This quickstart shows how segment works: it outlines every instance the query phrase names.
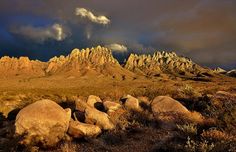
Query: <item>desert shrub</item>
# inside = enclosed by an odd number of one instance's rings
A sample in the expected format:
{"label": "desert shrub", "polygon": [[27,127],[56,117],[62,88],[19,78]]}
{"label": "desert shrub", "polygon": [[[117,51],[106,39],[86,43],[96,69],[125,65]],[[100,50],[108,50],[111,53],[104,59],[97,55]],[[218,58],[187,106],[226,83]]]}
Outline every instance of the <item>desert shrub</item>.
{"label": "desert shrub", "polygon": [[186,143],[185,147],[184,145],[185,149],[187,149],[187,151],[191,152],[195,152],[197,148],[195,147],[197,147],[197,143],[193,140],[190,139],[190,137],[188,137]]}
{"label": "desert shrub", "polygon": [[201,96],[201,94],[194,88],[190,85],[186,84],[185,85],[181,87],[176,91],[178,91],[180,95],[182,95],[183,98],[195,98]]}
{"label": "desert shrub", "polygon": [[214,141],[229,141],[233,139],[234,138],[230,135],[222,131],[220,131],[216,129],[210,129],[212,130],[203,131],[202,135],[201,133],[201,137],[202,137],[207,140]]}
{"label": "desert shrub", "polygon": [[130,110],[132,111],[124,111],[123,114],[120,115],[119,118],[115,120],[118,131],[119,129],[124,130],[125,130],[131,127],[142,127],[155,125],[155,121],[153,117],[149,112],[149,111],[138,112],[134,111]]}
{"label": "desert shrub", "polygon": [[122,130],[126,130],[126,129],[129,125],[128,119],[130,116],[129,117],[130,113],[129,113],[127,111],[123,112],[118,118],[115,118],[115,120],[112,120],[116,122],[116,128],[117,130],[121,129]]}
{"label": "desert shrub", "polygon": [[70,142],[66,141],[68,142],[62,142],[64,143],[60,144],[59,148],[61,152],[77,152],[78,150],[77,151],[78,148],[76,144],[77,143]]}
{"label": "desert shrub", "polygon": [[197,141],[193,140],[189,137],[188,136],[186,143],[184,147],[185,149],[185,151],[190,152],[197,152],[195,151],[204,152],[208,152],[212,151],[215,146],[214,143],[209,143],[209,142],[205,140],[201,141]]}
{"label": "desert shrub", "polygon": [[130,117],[128,119],[129,122],[132,122],[133,125],[136,125],[142,127],[146,126],[150,126],[155,125],[155,121],[152,114],[151,115],[149,111],[144,111],[140,112],[130,111]]}
{"label": "desert shrub", "polygon": [[215,95],[211,100],[210,104],[207,111],[208,116],[213,118],[217,120],[217,126],[222,130],[224,130],[230,132],[234,135],[236,135],[236,97],[234,96],[219,95]]}
{"label": "desert shrub", "polygon": [[101,135],[101,138],[106,144],[111,145],[119,145],[124,144],[125,138],[126,138],[125,136],[125,132],[123,131],[112,131],[108,132],[105,132],[105,133]]}
{"label": "desert shrub", "polygon": [[186,124],[182,124],[184,125],[177,124],[177,129],[184,133],[184,134],[191,135],[197,135],[197,130],[198,132],[196,124],[190,123]]}
{"label": "desert shrub", "polygon": [[203,141],[199,143],[198,147],[198,151],[203,152],[207,152],[212,151],[215,146],[214,143],[209,143],[208,141],[204,140]]}

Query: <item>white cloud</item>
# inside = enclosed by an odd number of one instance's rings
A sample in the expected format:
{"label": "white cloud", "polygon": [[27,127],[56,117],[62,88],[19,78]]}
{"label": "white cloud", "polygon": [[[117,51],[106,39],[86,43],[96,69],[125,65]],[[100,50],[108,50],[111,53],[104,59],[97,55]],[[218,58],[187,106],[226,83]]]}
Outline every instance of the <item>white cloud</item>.
{"label": "white cloud", "polygon": [[41,27],[25,26],[21,26],[16,28],[16,27],[11,29],[11,31],[12,33],[20,35],[30,39],[34,40],[38,42],[43,42],[49,39],[53,39],[57,41],[62,41],[67,37],[71,34],[70,33],[69,30],[64,27],[60,24],[54,23],[56,24],[50,25],[52,26]]}
{"label": "white cloud", "polygon": [[111,44],[104,46],[110,49],[115,52],[126,52],[128,50],[126,46],[120,44],[114,43],[112,44]]}
{"label": "white cloud", "polygon": [[76,8],[75,13],[75,15],[82,17],[87,18],[92,22],[99,24],[101,24],[105,25],[110,23],[110,21],[106,16],[100,15],[102,16],[97,16],[95,15],[90,11],[84,8]]}

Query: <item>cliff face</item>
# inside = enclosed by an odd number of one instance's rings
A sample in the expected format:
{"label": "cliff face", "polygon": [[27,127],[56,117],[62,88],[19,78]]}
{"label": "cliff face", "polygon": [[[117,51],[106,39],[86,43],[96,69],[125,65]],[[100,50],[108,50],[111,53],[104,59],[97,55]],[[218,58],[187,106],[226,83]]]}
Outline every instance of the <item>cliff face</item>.
{"label": "cliff face", "polygon": [[168,53],[169,52],[155,52],[152,56],[150,55],[143,55],[131,54],[128,59],[125,65],[125,68],[135,72],[141,72],[144,74],[153,75],[163,73],[172,74],[187,75],[192,76],[207,72],[208,70],[196,64],[189,59],[184,57],[177,56],[176,53],[172,52]]}
{"label": "cliff face", "polygon": [[29,60],[29,58],[27,57],[23,57],[17,58],[5,56],[0,59],[0,71],[1,75],[0,76],[6,77],[13,76],[44,76],[45,74],[44,69],[46,68],[47,64],[43,62],[35,60]]}

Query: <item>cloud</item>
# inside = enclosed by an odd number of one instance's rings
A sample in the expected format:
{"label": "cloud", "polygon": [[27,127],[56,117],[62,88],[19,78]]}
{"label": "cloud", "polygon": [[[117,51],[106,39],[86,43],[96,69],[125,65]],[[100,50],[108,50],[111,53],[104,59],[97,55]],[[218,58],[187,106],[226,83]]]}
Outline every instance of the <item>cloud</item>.
{"label": "cloud", "polygon": [[100,16],[96,16],[90,11],[84,8],[76,8],[75,13],[75,15],[89,19],[90,21],[98,24],[102,24],[105,25],[110,23],[110,21],[107,17],[102,15]]}
{"label": "cloud", "polygon": [[120,44],[115,43],[107,45],[104,46],[110,49],[115,52],[127,52],[127,50],[128,50],[126,46]]}
{"label": "cloud", "polygon": [[56,23],[50,26],[42,27],[35,27],[30,25],[26,26],[14,27],[10,29],[11,33],[18,35],[23,36],[26,38],[34,40],[41,43],[47,40],[52,39],[58,41],[62,41],[67,37],[71,34],[70,33],[69,30],[62,26],[61,24]]}
{"label": "cloud", "polygon": [[[73,33],[73,37],[70,37],[74,44],[64,44],[61,52],[57,51],[60,55],[65,50],[69,50],[73,47],[81,46],[86,47],[90,47],[96,45],[119,43],[124,44],[128,47],[129,51],[143,52],[147,53],[150,47],[160,50],[175,50],[178,54],[190,57],[196,62],[205,65],[217,66],[220,65],[235,65],[236,51],[236,0],[230,0],[225,1],[219,0],[182,0],[181,2],[174,0],[161,1],[159,0],[149,0],[148,3],[144,0],[140,0],[137,4],[137,0],[121,0],[117,1],[99,0],[92,0],[88,1],[82,0],[73,0],[68,3],[68,0],[60,0],[40,1],[24,0],[20,1],[14,0],[1,0],[0,11],[0,22],[1,48],[15,46],[17,51],[19,48],[35,50],[39,47],[30,48],[22,43],[22,39],[17,39],[18,45],[13,43],[7,46],[5,42],[9,42],[10,36],[14,39],[15,35],[8,36],[1,33],[1,26],[17,25],[22,24],[37,25],[39,28],[45,21],[57,21],[61,23],[65,23]],[[108,20],[110,19],[106,14],[112,17],[112,25],[107,28],[101,28],[102,22],[96,18],[100,15],[105,15]],[[84,13],[84,20],[80,20],[81,15],[75,15],[79,9],[77,6],[84,8],[88,8]],[[48,45],[47,48],[51,49],[57,45],[52,46]],[[139,11],[130,11],[131,8]],[[91,29],[86,27],[91,25]],[[44,54],[45,58],[49,55]],[[13,1],[15,5],[12,7]],[[31,43],[31,38],[28,42]],[[62,46],[57,47],[62,49]]]}

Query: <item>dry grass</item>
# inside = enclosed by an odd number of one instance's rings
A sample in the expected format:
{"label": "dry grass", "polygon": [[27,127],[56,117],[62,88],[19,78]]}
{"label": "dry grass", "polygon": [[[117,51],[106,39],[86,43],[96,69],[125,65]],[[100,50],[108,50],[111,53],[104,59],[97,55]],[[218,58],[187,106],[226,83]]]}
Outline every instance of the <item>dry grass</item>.
{"label": "dry grass", "polygon": [[[217,129],[211,130],[212,121],[210,125],[206,125],[206,120],[198,125],[188,122],[187,119],[180,122],[177,130],[170,131],[161,129],[159,125],[153,118],[148,108],[142,113],[120,111],[116,113],[113,121],[117,123],[118,128],[112,132],[106,132],[96,139],[83,139],[80,141],[63,141],[56,147],[52,149],[40,149],[33,147],[29,150],[73,152],[76,151],[127,151],[131,149],[135,151],[189,151],[193,150],[197,151],[222,150],[232,150],[236,144],[231,140],[231,136],[235,137],[236,123],[235,105],[236,101],[234,97],[218,96],[213,95],[218,91],[223,90],[235,93],[236,79],[226,77],[224,78],[211,78],[211,82],[206,82],[178,79],[178,81],[174,78],[164,78],[160,77],[147,79],[142,77],[134,79],[126,79],[121,81],[113,78],[97,77],[78,77],[71,79],[64,77],[44,77],[24,80],[20,78],[5,80],[0,78],[0,112],[5,114],[1,116],[1,120],[5,121],[4,115],[6,118],[9,112],[17,108],[21,108],[31,103],[44,98],[50,99],[60,103],[68,103],[72,102],[77,98],[85,98],[92,94],[98,96],[102,99],[108,99],[112,101],[119,101],[120,97],[126,94],[130,94],[136,97],[143,96],[148,97],[150,101],[159,95],[167,95],[177,99],[184,99],[179,101],[192,111],[190,118],[194,118],[198,123],[203,120],[199,113],[204,116],[207,120],[214,120],[214,125]],[[1,138],[13,139],[8,132],[1,136]],[[222,147],[219,141],[226,141]],[[18,145],[12,141],[8,144]]]}

